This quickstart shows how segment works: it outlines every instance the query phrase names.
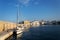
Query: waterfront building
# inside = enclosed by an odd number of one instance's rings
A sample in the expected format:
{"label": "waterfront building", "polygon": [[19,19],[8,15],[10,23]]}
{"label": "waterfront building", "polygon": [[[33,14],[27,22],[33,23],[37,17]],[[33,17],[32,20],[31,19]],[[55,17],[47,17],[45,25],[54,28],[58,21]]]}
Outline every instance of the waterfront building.
{"label": "waterfront building", "polygon": [[26,21],[28,20],[24,21],[24,26],[26,27],[30,27],[30,23],[31,25],[30,21]]}
{"label": "waterfront building", "polygon": [[43,25],[46,23],[44,21],[40,23]]}
{"label": "waterfront building", "polygon": [[40,26],[40,22],[38,21],[34,21],[30,24],[33,26]]}

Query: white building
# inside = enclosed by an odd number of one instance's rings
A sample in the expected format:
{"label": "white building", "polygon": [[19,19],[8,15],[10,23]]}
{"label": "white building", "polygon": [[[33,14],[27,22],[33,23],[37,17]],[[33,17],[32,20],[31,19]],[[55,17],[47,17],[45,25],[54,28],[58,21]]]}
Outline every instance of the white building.
{"label": "white building", "polygon": [[30,24],[33,26],[40,26],[40,25],[39,21],[35,21]]}
{"label": "white building", "polygon": [[45,23],[45,22],[41,22],[43,26]]}

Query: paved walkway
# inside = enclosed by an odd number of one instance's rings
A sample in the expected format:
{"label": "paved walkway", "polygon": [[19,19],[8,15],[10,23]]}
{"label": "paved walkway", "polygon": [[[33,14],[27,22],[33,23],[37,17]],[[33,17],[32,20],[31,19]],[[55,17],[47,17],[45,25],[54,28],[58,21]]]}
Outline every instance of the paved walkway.
{"label": "paved walkway", "polygon": [[4,31],[0,33],[0,40],[4,40],[10,36],[11,34],[12,36],[13,31],[11,30],[7,30],[9,31]]}

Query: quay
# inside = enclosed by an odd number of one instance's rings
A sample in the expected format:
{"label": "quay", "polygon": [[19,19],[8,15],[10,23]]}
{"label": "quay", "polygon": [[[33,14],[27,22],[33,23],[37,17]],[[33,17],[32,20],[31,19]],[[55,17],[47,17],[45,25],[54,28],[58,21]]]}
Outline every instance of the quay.
{"label": "quay", "polygon": [[13,31],[11,30],[7,31],[5,31],[1,33],[0,34],[0,40],[5,40],[6,39],[13,34]]}

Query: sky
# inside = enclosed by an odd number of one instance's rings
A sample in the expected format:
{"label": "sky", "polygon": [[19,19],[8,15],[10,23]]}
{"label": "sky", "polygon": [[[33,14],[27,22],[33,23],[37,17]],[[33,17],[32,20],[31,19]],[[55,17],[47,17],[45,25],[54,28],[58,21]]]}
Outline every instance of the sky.
{"label": "sky", "polygon": [[17,14],[17,7],[19,7],[19,21],[28,20],[32,21],[35,20],[60,20],[60,0],[0,0],[0,20],[9,21],[16,22]]}

